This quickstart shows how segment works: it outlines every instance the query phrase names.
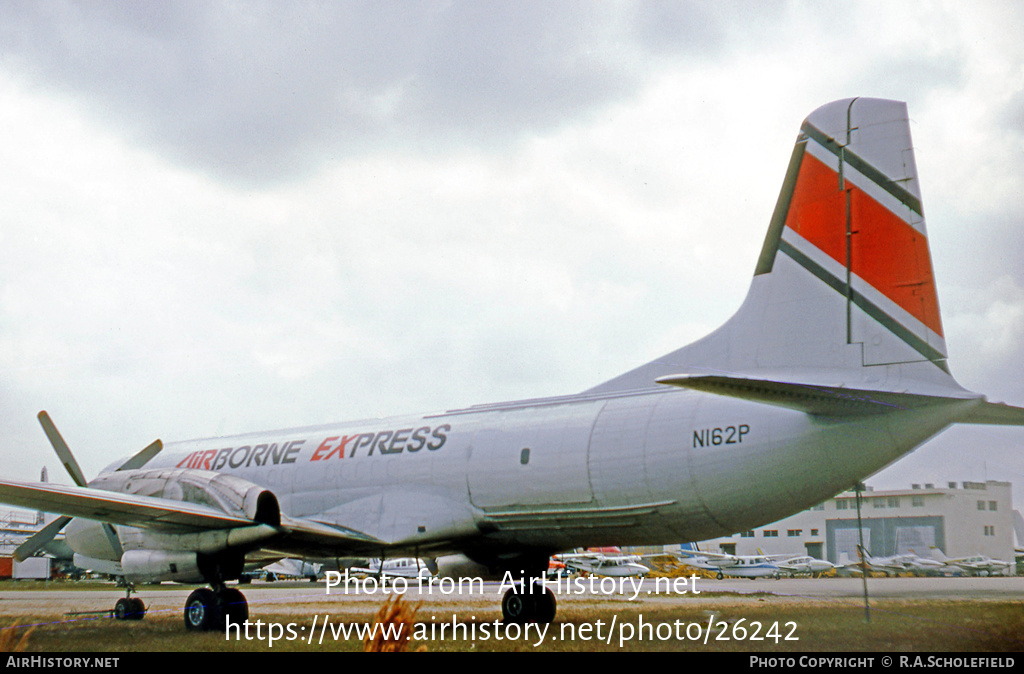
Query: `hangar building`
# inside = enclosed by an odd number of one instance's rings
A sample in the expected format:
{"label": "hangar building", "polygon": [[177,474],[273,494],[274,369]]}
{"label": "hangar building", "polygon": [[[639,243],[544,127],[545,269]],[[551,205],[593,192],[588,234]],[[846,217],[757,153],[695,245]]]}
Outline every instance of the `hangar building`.
{"label": "hangar building", "polygon": [[[982,555],[1014,563],[1014,515],[1010,483],[997,481],[980,482],[950,482],[944,485],[916,484],[905,490],[875,491],[868,487],[862,493],[861,514],[865,546],[873,556],[886,556],[911,552],[929,558],[933,545],[952,558],[974,555]],[[849,560],[857,560],[856,546],[858,541],[856,494],[851,491],[842,493],[810,509],[763,527],[699,543],[701,550],[741,555],[774,554],[809,555],[839,564],[844,553]]]}

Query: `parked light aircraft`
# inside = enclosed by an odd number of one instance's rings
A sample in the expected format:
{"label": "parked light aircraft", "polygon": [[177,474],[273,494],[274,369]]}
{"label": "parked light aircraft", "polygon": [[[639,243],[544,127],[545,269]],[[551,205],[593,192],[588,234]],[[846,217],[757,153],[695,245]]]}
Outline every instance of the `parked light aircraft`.
{"label": "parked light aircraft", "polygon": [[[902,573],[908,573],[934,575],[946,568],[944,564],[935,560],[920,557],[912,551],[905,553],[881,557],[875,557],[858,545],[862,552],[864,559],[863,563],[871,571],[884,573],[888,576],[892,576]],[[851,561],[846,553],[841,553],[838,568],[843,575],[860,573],[862,569],[862,563],[859,559],[855,561]]]}
{"label": "parked light aircraft", "polygon": [[318,563],[314,563],[299,559],[285,558],[268,565],[264,566],[262,570],[266,572],[266,578],[269,580],[275,580],[285,578],[301,578],[316,581],[322,569],[322,565]]}
{"label": "parked light aircraft", "polygon": [[826,560],[822,560],[808,555],[788,556],[781,556],[771,555],[770,558],[774,560],[779,569],[791,575],[800,574],[809,574],[816,576],[829,571],[835,568],[834,564]]}
{"label": "parked light aircraft", "polygon": [[778,577],[780,573],[780,567],[766,555],[752,555],[744,556],[718,553],[684,550],[680,550],[673,553],[684,563],[691,566],[716,572],[716,578],[720,580],[726,576],[743,577],[754,579],[760,577]]}
{"label": "parked light aircraft", "polygon": [[568,569],[578,572],[584,572],[600,576],[619,577],[644,576],[650,572],[650,568],[642,564],[640,555],[626,554],[620,551],[608,553],[597,550],[585,550],[587,551],[559,554],[554,556],[554,560],[562,563]]}
{"label": "parked light aircraft", "polygon": [[[187,598],[183,618],[188,629],[216,629],[249,616],[244,596],[226,583],[238,577],[247,561],[291,557],[453,555],[484,571],[539,579],[553,553],[586,546],[658,544],[718,537],[772,522],[814,505],[879,470],[954,423],[1024,425],[1024,409],[991,402],[959,385],[950,374],[905,103],[859,97],[830,103],[812,112],[801,126],[747,297],[735,315],[709,336],[576,395],[477,406],[440,413],[276,431],[152,446],[87,481],[46,414],[40,419],[77,486],[0,481],[0,502],[63,515],[18,549],[28,556],[63,527],[79,558],[123,575],[129,583],[160,580],[211,584]],[[502,603],[506,621],[550,620],[556,612],[554,595],[509,588]]]}
{"label": "parked light aircraft", "polygon": [[432,576],[428,563],[424,559],[412,558],[396,558],[383,560],[379,558],[369,559],[365,567],[353,567],[348,570],[351,575],[364,574],[368,576],[382,575],[390,577],[418,578],[416,577],[428,578]]}
{"label": "parked light aircraft", "polygon": [[919,575],[936,575],[942,572],[945,567],[945,564],[934,559],[926,558],[917,555],[915,551],[911,549],[908,553],[898,555],[898,560],[904,565],[907,570]]}
{"label": "parked light aircraft", "polygon": [[[878,557],[874,557],[862,546],[857,545],[868,569],[872,571],[885,573],[887,575],[894,575],[906,571],[907,567],[904,555],[897,555]],[[850,564],[859,569],[862,562],[858,561]]]}
{"label": "parked light aircraft", "polygon": [[1009,562],[988,557],[983,555],[974,555],[952,559],[947,557],[939,547],[932,546],[931,551],[933,558],[947,566],[958,568],[971,575],[1004,575],[1010,566]]}

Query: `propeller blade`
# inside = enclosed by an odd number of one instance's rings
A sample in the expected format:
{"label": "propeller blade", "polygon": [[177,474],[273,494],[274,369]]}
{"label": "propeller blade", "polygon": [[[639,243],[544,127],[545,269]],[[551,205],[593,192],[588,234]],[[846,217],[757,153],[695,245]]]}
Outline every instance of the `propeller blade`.
{"label": "propeller blade", "polygon": [[20,562],[32,556],[50,542],[63,527],[74,518],[66,516],[61,516],[53,521],[17,547],[13,554],[14,559]]}
{"label": "propeller blade", "polygon": [[[87,482],[81,469],[68,446],[52,421],[47,412],[41,411],[38,415],[39,421],[62,463],[75,483],[81,487],[88,487]],[[62,515],[27,540],[15,550],[14,557],[20,561],[31,556],[50,542],[63,527],[74,518]],[[134,455],[116,470],[130,470],[143,466],[162,450],[162,442],[158,439]],[[123,550],[116,532],[109,523],[103,523],[103,530],[112,549],[119,558],[123,554]]]}
{"label": "propeller blade", "polygon": [[86,487],[87,483],[79,465],[72,454],[68,446],[56,428],[49,416],[45,411],[41,411],[37,416],[47,436],[55,450],[60,460],[67,470],[75,483],[79,486]]}
{"label": "propeller blade", "polygon": [[116,469],[118,471],[135,469],[140,468],[159,453],[162,449],[162,442],[158,439],[137,453]]}

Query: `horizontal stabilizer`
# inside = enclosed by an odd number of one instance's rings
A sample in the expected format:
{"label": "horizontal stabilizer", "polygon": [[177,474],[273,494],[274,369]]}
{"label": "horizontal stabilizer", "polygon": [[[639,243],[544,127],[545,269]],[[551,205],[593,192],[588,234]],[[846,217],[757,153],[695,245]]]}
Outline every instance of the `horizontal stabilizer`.
{"label": "horizontal stabilizer", "polygon": [[958,423],[997,425],[1005,425],[1024,426],[1024,408],[1011,406],[1003,403],[997,403],[985,402],[960,419]]}
{"label": "horizontal stabilizer", "polygon": [[830,386],[784,382],[717,375],[712,376],[696,375],[672,375],[656,379],[658,383],[793,409],[820,416],[863,416],[924,407],[963,399],[869,390],[861,390]]}

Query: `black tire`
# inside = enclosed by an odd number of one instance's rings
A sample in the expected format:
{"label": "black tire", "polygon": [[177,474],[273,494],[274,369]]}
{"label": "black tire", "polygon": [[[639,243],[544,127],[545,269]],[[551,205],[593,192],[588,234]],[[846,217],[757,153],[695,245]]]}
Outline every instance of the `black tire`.
{"label": "black tire", "polygon": [[724,577],[723,573],[719,571],[719,572],[716,573],[716,579],[718,580],[722,580]]}
{"label": "black tire", "polygon": [[115,602],[114,613],[115,620],[129,620],[132,612],[131,600],[127,598],[122,597]]}
{"label": "black tire", "polygon": [[534,597],[524,592],[521,586],[508,589],[502,599],[502,606],[503,622],[521,624],[534,621],[535,606]]}
{"label": "black tire", "polygon": [[208,631],[222,628],[223,618],[222,606],[216,595],[211,589],[201,588],[192,592],[185,603],[184,612],[184,622],[187,629],[193,631]]}
{"label": "black tire", "polygon": [[221,603],[223,614],[225,617],[225,623],[241,626],[244,622],[248,620],[249,612],[247,601],[242,592],[235,588],[226,588],[218,597]]}
{"label": "black tire", "polygon": [[[547,588],[543,588],[543,592],[539,594],[534,594],[535,608],[534,620],[539,623],[545,624],[553,622],[557,611],[557,605],[556,598],[553,592]],[[538,593],[539,585],[533,590]]]}
{"label": "black tire", "polygon": [[135,597],[137,598],[130,598],[129,602],[131,605],[131,610],[128,618],[132,620],[142,620],[146,613],[146,607],[141,598]]}

